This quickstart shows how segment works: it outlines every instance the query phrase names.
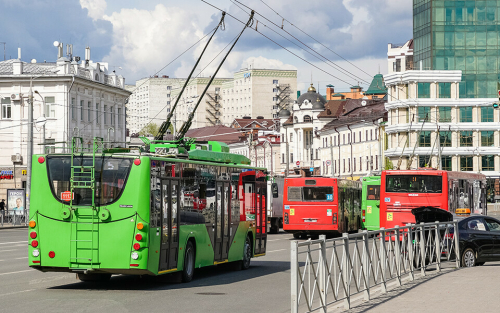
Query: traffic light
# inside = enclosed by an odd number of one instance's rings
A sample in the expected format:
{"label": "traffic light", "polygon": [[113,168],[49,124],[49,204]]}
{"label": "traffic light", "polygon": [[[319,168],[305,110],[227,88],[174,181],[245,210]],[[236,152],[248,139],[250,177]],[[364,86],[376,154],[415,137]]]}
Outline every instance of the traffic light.
{"label": "traffic light", "polygon": [[499,103],[498,102],[494,102],[493,104],[493,108],[495,109],[499,108]]}

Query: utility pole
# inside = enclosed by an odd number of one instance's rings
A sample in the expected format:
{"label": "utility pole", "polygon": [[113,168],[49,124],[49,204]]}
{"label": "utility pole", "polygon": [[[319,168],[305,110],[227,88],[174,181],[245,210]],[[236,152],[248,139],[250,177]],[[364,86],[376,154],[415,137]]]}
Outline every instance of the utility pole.
{"label": "utility pole", "polygon": [[26,195],[26,213],[29,218],[31,187],[32,160],[33,154],[33,87],[32,89],[33,76],[31,76],[30,79],[29,103],[28,112],[28,137],[27,144],[28,142],[27,153],[27,172]]}

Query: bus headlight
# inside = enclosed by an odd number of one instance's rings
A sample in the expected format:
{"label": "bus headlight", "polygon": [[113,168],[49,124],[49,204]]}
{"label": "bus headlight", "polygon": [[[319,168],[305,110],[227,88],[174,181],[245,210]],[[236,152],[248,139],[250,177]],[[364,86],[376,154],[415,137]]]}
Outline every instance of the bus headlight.
{"label": "bus headlight", "polygon": [[33,258],[34,257],[38,257],[39,255],[39,250],[36,249],[32,251]]}
{"label": "bus headlight", "polygon": [[131,255],[131,257],[133,260],[137,260],[139,257],[138,253],[137,252],[133,252]]}

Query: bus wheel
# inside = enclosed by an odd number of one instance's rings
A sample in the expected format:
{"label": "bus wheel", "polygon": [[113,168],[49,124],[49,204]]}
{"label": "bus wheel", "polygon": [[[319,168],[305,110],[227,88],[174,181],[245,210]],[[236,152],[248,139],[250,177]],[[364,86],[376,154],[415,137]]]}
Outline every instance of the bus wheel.
{"label": "bus wheel", "polygon": [[191,241],[188,241],[185,249],[184,266],[182,274],[182,281],[185,282],[190,282],[193,278],[194,274],[195,262],[195,256],[194,249],[193,245]]}
{"label": "bus wheel", "polygon": [[111,274],[104,274],[90,273],[84,274],[86,273],[77,273],[77,277],[80,281],[87,282],[100,282],[107,281],[111,278]]}
{"label": "bus wheel", "polygon": [[244,247],[243,254],[243,259],[241,262],[241,269],[244,270],[248,269],[250,266],[250,262],[252,254],[252,247],[251,243],[250,238],[251,237],[247,236]]}
{"label": "bus wheel", "polygon": [[471,267],[475,266],[476,262],[476,259],[474,251],[470,248],[467,248],[462,255],[462,257],[461,261],[463,267]]}

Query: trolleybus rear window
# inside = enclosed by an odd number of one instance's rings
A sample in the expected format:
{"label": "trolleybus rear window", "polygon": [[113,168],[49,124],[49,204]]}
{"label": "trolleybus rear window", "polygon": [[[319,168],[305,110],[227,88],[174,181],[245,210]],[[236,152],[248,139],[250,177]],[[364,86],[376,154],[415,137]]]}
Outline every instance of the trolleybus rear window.
{"label": "trolleybus rear window", "polygon": [[[98,205],[107,205],[117,200],[123,191],[128,175],[130,171],[133,159],[123,158],[101,157],[96,157],[94,166],[95,170],[95,203]],[[56,198],[61,202],[61,192],[70,191],[71,163],[71,156],[48,156],[47,161],[49,182],[53,193]],[[74,193],[73,204],[84,206],[88,206],[92,204],[92,193],[90,188],[77,188]],[[74,174],[75,181],[85,181],[90,174],[90,169],[93,165],[92,157],[79,157],[74,159],[74,166],[87,166],[90,168],[83,168],[83,174]],[[77,171],[81,171],[80,167]]]}
{"label": "trolleybus rear window", "polygon": [[288,201],[333,201],[333,187],[329,187],[325,186],[326,187],[288,187]]}
{"label": "trolleybus rear window", "polygon": [[380,200],[380,185],[367,185],[367,196],[366,200]]}
{"label": "trolleybus rear window", "polygon": [[420,175],[386,175],[386,192],[405,193],[410,193],[414,192],[421,193],[442,193],[442,176]]}

